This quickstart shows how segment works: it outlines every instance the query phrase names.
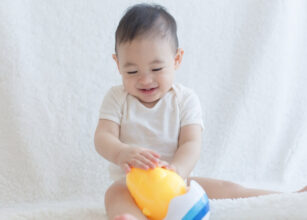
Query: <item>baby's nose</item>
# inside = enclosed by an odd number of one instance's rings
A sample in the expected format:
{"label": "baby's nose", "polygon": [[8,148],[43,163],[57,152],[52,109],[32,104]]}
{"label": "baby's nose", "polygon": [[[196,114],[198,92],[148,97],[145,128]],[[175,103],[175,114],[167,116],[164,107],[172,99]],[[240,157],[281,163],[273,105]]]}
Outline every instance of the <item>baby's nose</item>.
{"label": "baby's nose", "polygon": [[149,84],[153,82],[152,76],[150,74],[146,73],[142,74],[141,74],[139,79],[139,83],[143,84],[144,85]]}

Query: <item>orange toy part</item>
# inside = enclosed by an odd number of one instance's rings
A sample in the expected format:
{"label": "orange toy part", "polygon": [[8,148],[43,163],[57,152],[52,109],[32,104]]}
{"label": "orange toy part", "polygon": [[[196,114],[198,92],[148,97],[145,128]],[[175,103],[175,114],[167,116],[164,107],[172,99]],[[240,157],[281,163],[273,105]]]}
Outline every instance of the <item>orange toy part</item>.
{"label": "orange toy part", "polygon": [[126,175],[126,182],[128,189],[130,193],[134,199],[137,205],[141,210],[145,216],[152,220],[162,220],[166,216],[170,200],[177,196],[181,195],[186,193],[186,185],[184,181],[178,174],[173,171],[158,167],[153,169],[147,170],[136,168],[132,168],[130,172]]}

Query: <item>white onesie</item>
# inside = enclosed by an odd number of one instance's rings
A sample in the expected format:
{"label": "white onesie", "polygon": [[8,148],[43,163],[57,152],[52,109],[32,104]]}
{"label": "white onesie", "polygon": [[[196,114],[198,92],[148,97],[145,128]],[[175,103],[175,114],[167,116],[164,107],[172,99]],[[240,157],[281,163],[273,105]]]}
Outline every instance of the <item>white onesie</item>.
{"label": "white onesie", "polygon": [[[203,128],[201,105],[197,96],[193,91],[179,84],[174,84],[169,92],[167,93],[151,108],[145,106],[135,97],[127,93],[122,85],[112,87],[105,96],[100,111],[100,119],[106,119],[111,120],[120,125],[120,132],[119,138],[121,142],[134,146],[145,147],[157,152],[161,155],[161,159],[170,162],[177,150],[180,127],[191,124],[199,124]],[[117,180],[125,175],[123,171],[117,166],[111,163],[109,167],[111,180]]]}

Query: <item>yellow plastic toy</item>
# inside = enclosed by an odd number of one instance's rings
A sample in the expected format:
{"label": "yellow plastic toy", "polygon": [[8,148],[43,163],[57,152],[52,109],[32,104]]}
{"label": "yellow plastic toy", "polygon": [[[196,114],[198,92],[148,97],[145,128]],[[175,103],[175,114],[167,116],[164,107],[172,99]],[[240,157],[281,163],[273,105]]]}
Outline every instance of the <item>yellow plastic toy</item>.
{"label": "yellow plastic toy", "polygon": [[157,168],[146,170],[136,168],[132,168],[130,172],[126,175],[126,182],[128,189],[130,193],[134,199],[138,207],[142,210],[143,214],[151,220],[162,220],[167,214],[170,201],[172,199],[175,197],[186,193],[187,189],[184,181],[179,175],[172,171],[163,168],[157,167]]}

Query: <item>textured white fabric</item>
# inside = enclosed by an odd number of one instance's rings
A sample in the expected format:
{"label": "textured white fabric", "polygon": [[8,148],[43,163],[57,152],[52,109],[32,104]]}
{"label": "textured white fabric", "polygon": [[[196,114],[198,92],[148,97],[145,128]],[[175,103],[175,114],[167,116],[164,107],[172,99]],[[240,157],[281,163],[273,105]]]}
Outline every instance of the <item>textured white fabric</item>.
{"label": "textured white fabric", "polygon": [[[112,87],[105,96],[100,109],[100,119],[106,119],[111,120],[120,125],[120,141],[129,145],[142,147],[153,150],[161,155],[161,159],[170,162],[176,152],[178,145],[178,140],[180,132],[180,127],[192,124],[199,124],[203,129],[202,112],[201,106],[197,96],[191,89],[187,88],[180,84],[174,84],[169,92],[167,92],[151,109],[145,106],[135,97],[127,93],[122,85]],[[113,180],[123,177],[124,173],[118,166],[110,164],[110,175]]]}
{"label": "textured white fabric", "polygon": [[[306,206],[307,198],[307,193],[298,194],[292,193],[285,193],[259,197],[233,200],[229,199],[217,200],[210,200],[210,220],[281,220],[306,220],[307,214]],[[58,202],[48,201],[50,202],[28,203],[22,203],[3,207],[0,210],[0,220],[21,220],[25,219],[30,220],[60,220],[108,220],[103,209],[103,197],[99,200],[94,200],[90,198],[84,198],[77,200],[66,200]]]}
{"label": "textured white fabric", "polygon": [[[84,202],[80,211],[90,211],[83,195],[100,199],[99,207],[102,211],[104,193],[111,182],[108,176],[107,162],[95,152],[93,139],[98,117],[98,111],[103,97],[111,86],[121,83],[120,75],[111,56],[114,51],[114,34],[119,20],[128,6],[139,1],[127,0],[100,1],[96,0],[58,0],[48,1],[0,0],[0,220],[6,206],[11,206],[10,213],[18,219],[41,219],[52,216],[63,220],[61,212],[47,208],[49,204],[68,200]],[[176,73],[176,80],[193,89],[199,97],[202,106],[205,128],[201,158],[195,170],[197,175],[225,179],[255,187],[287,191],[295,190],[306,185],[307,179],[307,86],[307,2],[303,0],[238,0],[234,1],[224,0],[190,1],[180,0],[154,1],[163,4],[176,18],[178,25],[179,46],[185,50],[181,66]],[[258,198],[236,201],[227,200],[218,202],[214,211],[220,219],[240,219],[240,213],[249,220],[258,214],[250,211],[256,202],[260,214],[262,202],[265,208],[263,216],[272,216],[268,219],[307,219],[303,214],[307,203],[306,195],[296,195],[292,198],[275,195],[273,201]],[[65,213],[71,213],[74,219],[85,219],[65,205]],[[233,214],[226,217],[222,213],[231,213],[233,209]],[[100,219],[94,213],[91,219]],[[294,218],[288,217],[292,212]]]}

